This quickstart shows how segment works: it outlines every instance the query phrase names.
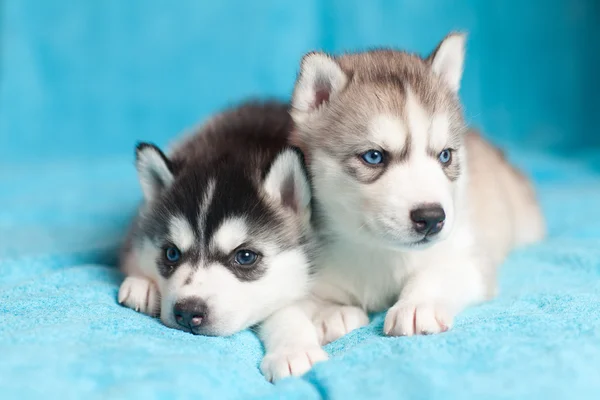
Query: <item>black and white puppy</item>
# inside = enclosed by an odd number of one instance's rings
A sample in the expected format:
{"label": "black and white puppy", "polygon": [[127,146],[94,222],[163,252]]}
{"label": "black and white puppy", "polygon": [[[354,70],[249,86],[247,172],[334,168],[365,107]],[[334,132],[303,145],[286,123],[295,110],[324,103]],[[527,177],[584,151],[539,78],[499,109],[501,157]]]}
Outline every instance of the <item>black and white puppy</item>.
{"label": "black and white puppy", "polygon": [[194,133],[178,143],[168,155],[152,144],[142,143],[137,146],[136,165],[145,198],[133,223],[121,255],[121,266],[126,278],[120,288],[118,298],[120,303],[139,312],[160,317],[165,325],[197,334],[212,335],[229,335],[259,323],[284,306],[307,295],[313,247],[310,223],[310,189],[301,153],[287,144],[292,125],[287,106],[276,102],[244,104],[215,116]]}

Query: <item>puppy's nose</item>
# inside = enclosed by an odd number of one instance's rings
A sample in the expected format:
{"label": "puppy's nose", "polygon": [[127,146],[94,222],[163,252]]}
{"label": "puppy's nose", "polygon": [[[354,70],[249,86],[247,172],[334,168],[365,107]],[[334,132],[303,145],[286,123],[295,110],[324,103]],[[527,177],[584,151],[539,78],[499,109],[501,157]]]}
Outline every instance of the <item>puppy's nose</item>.
{"label": "puppy's nose", "polygon": [[192,330],[200,326],[205,318],[206,318],[207,310],[206,304],[199,298],[195,297],[190,297],[179,301],[175,304],[173,312],[177,323],[181,326]]}
{"label": "puppy's nose", "polygon": [[445,218],[445,213],[442,207],[438,204],[426,204],[414,209],[410,213],[410,217],[413,223],[414,230],[418,233],[428,235],[433,235],[441,231],[443,227]]}

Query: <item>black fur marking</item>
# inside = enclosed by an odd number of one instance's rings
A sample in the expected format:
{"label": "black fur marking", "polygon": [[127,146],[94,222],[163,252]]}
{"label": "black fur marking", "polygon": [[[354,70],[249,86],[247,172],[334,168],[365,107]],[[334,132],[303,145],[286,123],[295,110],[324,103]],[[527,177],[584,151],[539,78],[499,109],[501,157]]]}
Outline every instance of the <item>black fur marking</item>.
{"label": "black fur marking", "polygon": [[204,232],[205,245],[208,246],[212,237],[223,221],[230,218],[239,216],[248,221],[259,221],[263,218],[268,218],[271,212],[259,196],[255,187],[251,182],[242,168],[227,168],[220,171],[216,183],[215,192],[211,206],[208,210],[205,221]]}
{"label": "black fur marking", "polygon": [[[157,260],[157,264],[159,267],[159,272],[163,277],[168,278],[176,271],[179,266],[185,263],[193,262],[193,251],[187,251],[185,252],[181,251],[181,255],[179,260],[174,263],[170,262],[166,258],[165,252],[168,247],[172,247],[174,246],[171,242],[166,242],[163,246]],[[167,224],[171,221],[167,220]]]}
{"label": "black fur marking", "polygon": [[177,268],[177,266],[173,265],[168,265],[163,262],[162,257],[157,260],[156,261],[159,271],[159,272],[163,277],[167,279],[171,277],[175,272]]}
{"label": "black fur marking", "polygon": [[[147,204],[134,225],[136,238],[149,237],[157,247],[168,241],[170,219],[174,216],[179,216],[187,220],[195,235],[196,240],[191,249],[182,254],[182,262],[193,267],[207,266],[216,261],[228,268],[241,281],[253,281],[264,275],[266,266],[263,258],[251,267],[243,267],[233,263],[230,254],[225,261],[223,254],[215,254],[210,245],[213,235],[225,219],[239,217],[248,225],[249,236],[255,244],[247,246],[260,254],[259,243],[275,243],[281,251],[310,245],[306,237],[297,237],[293,227],[275,213],[263,199],[262,188],[265,175],[278,154],[291,147],[287,144],[292,125],[287,105],[273,102],[265,103],[249,103],[218,115],[199,132],[183,140],[175,149],[168,164],[178,172],[173,183],[153,204]],[[160,256],[156,261],[161,275],[167,279],[175,273],[177,266],[168,266]],[[203,204],[210,181],[214,183],[214,192],[209,204]],[[191,284],[191,274],[183,284]],[[154,145],[140,144],[141,149]],[[298,149],[292,150],[303,156]]]}
{"label": "black fur marking", "polygon": [[[234,261],[234,257],[238,249],[236,249],[230,254],[225,254],[221,253],[215,256],[214,260],[225,266],[235,275],[238,280],[245,282],[251,282],[259,279],[267,272],[262,262],[263,257],[259,255],[257,260],[253,265],[243,266],[238,264]],[[252,246],[243,243],[239,248],[245,248],[252,249]]]}

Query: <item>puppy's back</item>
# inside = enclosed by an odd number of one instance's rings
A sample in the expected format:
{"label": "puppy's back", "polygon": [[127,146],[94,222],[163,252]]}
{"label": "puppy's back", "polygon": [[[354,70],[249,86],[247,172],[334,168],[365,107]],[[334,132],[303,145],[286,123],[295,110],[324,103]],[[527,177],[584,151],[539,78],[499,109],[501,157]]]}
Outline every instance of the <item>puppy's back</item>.
{"label": "puppy's back", "polygon": [[489,250],[494,262],[500,262],[513,247],[530,244],[538,241],[543,238],[545,230],[544,220],[532,186],[528,179],[523,175],[505,159],[503,153],[485,140],[477,133],[471,130],[466,137],[466,145],[468,149],[469,192],[473,216],[472,220],[475,225],[479,242]]}

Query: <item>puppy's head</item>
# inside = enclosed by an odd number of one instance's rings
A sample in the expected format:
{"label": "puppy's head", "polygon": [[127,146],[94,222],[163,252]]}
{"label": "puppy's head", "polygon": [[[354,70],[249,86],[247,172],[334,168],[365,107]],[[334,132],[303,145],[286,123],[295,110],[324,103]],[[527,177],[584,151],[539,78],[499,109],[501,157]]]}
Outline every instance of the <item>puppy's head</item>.
{"label": "puppy's head", "polygon": [[[264,168],[231,158],[220,160],[212,168],[172,163],[155,145],[143,144],[138,146],[137,167],[145,199],[138,221],[133,247],[140,265],[157,283],[161,296],[161,319],[166,325],[198,334],[215,335],[229,335],[258,323],[280,307],[305,294],[309,275],[308,242],[310,211],[310,191],[300,154],[292,149],[284,149]],[[262,157],[248,157],[255,162]]]}
{"label": "puppy's head", "polygon": [[465,129],[459,100],[457,94],[463,66],[465,36],[453,33],[445,38],[428,58],[397,51],[380,50],[334,57],[321,53],[310,53],[303,58],[292,101],[292,114],[296,127],[294,140],[306,152],[314,178],[315,195],[332,230],[339,235],[350,235],[400,249],[424,246],[447,237],[454,223],[457,188],[464,166],[463,133]]}

